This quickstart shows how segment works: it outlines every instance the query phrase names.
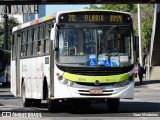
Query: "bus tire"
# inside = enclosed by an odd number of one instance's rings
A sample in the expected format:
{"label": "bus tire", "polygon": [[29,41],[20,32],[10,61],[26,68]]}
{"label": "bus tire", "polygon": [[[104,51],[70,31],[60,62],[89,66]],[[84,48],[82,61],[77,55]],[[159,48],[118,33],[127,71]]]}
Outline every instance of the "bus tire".
{"label": "bus tire", "polygon": [[1,84],[3,85],[1,86],[6,87],[7,85],[7,83],[5,82]]}
{"label": "bus tire", "polygon": [[52,100],[48,99],[48,111],[51,112],[60,112],[62,107],[61,105],[63,104],[59,103],[59,100]]}
{"label": "bus tire", "polygon": [[22,91],[21,89],[22,95],[22,99],[23,107],[31,107],[32,105],[32,99],[30,99],[26,98],[26,92],[25,83],[23,81],[22,86]]}
{"label": "bus tire", "polygon": [[118,98],[113,98],[111,99],[107,99],[108,110],[110,113],[114,113],[118,112],[119,108],[120,99]]}
{"label": "bus tire", "polygon": [[48,86],[46,78],[44,78],[43,87],[43,100],[47,100],[48,98],[48,94],[49,90],[48,92]]}
{"label": "bus tire", "polygon": [[49,100],[48,98],[48,111],[50,112],[54,112],[55,110],[55,101],[53,100]]}
{"label": "bus tire", "polygon": [[41,107],[41,99],[34,99],[32,105],[34,107]]}

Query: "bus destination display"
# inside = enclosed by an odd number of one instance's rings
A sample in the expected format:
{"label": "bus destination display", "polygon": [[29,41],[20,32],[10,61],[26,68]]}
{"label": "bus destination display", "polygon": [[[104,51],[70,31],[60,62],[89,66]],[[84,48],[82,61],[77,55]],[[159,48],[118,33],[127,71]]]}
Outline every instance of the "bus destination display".
{"label": "bus destination display", "polygon": [[86,14],[88,13],[84,14],[76,14],[70,13],[72,14],[64,14],[60,16],[59,21],[61,23],[125,23],[129,21],[130,19],[130,18],[121,14]]}

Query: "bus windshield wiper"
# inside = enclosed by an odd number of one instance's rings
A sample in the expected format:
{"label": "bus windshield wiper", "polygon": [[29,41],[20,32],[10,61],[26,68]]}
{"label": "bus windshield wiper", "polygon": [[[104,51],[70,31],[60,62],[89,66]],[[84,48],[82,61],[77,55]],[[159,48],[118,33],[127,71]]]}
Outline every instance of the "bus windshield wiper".
{"label": "bus windshield wiper", "polygon": [[[114,24],[107,32],[103,37],[102,39],[99,39],[99,53],[100,51],[101,41],[106,40],[104,39],[108,39],[107,38],[110,34],[116,27]],[[107,41],[108,43],[108,40]]]}
{"label": "bus windshield wiper", "polygon": [[101,41],[107,38],[110,34],[116,27],[117,26],[113,25],[104,36],[101,40]]}

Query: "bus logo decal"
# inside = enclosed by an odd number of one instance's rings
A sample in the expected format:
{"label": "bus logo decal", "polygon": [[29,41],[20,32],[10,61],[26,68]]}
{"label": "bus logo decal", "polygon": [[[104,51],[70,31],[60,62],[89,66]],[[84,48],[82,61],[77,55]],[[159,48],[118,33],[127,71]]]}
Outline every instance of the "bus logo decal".
{"label": "bus logo decal", "polygon": [[96,80],[95,83],[95,85],[99,85],[100,84],[99,80]]}

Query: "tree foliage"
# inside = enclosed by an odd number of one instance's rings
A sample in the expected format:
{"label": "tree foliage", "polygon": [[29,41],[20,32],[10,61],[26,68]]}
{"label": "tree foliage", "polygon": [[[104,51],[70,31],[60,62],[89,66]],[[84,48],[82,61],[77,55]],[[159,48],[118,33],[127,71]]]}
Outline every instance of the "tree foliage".
{"label": "tree foliage", "polygon": [[[150,4],[145,4],[141,5],[141,20],[142,36],[142,43],[144,50],[147,46],[149,48],[151,37],[152,28],[153,20],[154,9],[154,5]],[[137,11],[137,6],[136,4],[130,5],[132,4],[105,4],[101,5],[91,5],[87,8],[90,9],[97,9],[110,10],[119,11],[130,12],[133,20],[133,23],[135,35],[138,35],[138,26],[137,22],[138,23],[137,13],[138,9]]]}
{"label": "tree foliage", "polygon": [[[12,32],[12,28],[20,24],[18,20],[16,18],[12,17],[11,16],[8,20],[8,45],[9,49],[8,47],[9,50],[11,48],[11,44]],[[4,32],[3,23],[4,25],[3,20],[0,24],[0,44],[1,46],[0,47],[3,48],[4,44],[3,46],[4,42],[3,44],[4,40]]]}

